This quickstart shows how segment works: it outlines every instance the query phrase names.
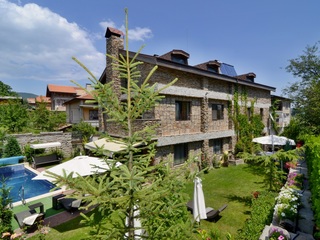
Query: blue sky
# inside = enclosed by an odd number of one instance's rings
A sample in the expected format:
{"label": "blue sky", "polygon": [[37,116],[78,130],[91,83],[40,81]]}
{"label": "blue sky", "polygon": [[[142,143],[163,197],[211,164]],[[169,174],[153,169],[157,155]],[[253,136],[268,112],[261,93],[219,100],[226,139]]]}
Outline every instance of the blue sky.
{"label": "blue sky", "polygon": [[215,59],[234,66],[238,74],[253,72],[257,75],[255,82],[278,88],[274,94],[281,95],[282,89],[297,80],[285,71],[289,59],[295,58],[302,54],[307,45],[313,45],[320,40],[320,16],[318,12],[320,8],[320,2],[316,0],[305,1],[273,0],[265,1],[243,0],[204,0],[200,1],[172,0],[153,1],[147,0],[90,0],[0,0],[0,81],[11,86],[14,91],[34,93],[38,95],[45,95],[47,84],[68,85],[73,87],[72,79],[84,86],[89,82],[88,76],[70,57],[75,56],[99,77],[105,66],[106,42],[104,36],[106,27],[109,26],[124,30],[125,18],[124,8],[128,8],[129,16],[129,50],[137,51],[141,45],[146,45],[141,53],[161,55],[174,49],[180,49],[190,53],[189,64],[194,65]]}

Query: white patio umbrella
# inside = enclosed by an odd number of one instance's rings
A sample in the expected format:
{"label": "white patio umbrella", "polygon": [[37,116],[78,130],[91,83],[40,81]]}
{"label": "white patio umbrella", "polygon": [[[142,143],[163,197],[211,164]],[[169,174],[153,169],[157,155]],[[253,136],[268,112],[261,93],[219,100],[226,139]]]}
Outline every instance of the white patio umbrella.
{"label": "white patio umbrella", "polygon": [[201,219],[205,219],[207,218],[205,202],[204,195],[202,187],[201,179],[198,177],[196,177],[194,181],[194,190],[193,205],[194,203],[193,210],[193,214],[195,221],[200,222]]}
{"label": "white patio umbrella", "polygon": [[[103,154],[107,156],[112,157],[113,153],[116,153],[125,150],[127,147],[124,142],[118,141],[113,141],[109,140],[106,138],[102,138],[92,142],[86,143],[84,147],[89,150],[96,150],[100,148],[103,150]],[[140,142],[133,145],[134,147],[138,147],[144,144],[141,142]]]}
{"label": "white patio umbrella", "polygon": [[49,176],[48,175],[47,171],[54,173],[58,175],[63,176],[63,170],[68,176],[72,171],[73,173],[72,177],[73,176],[74,178],[78,176],[78,174],[82,176],[87,176],[92,174],[105,172],[106,170],[110,169],[109,165],[102,159],[96,157],[84,156],[77,156],[77,157],[48,169],[42,172],[38,175],[35,177],[31,179],[34,180],[43,180],[54,181],[55,179]]}
{"label": "white patio umbrella", "polygon": [[253,139],[252,141],[260,144],[269,145],[286,145],[287,143],[287,142],[291,145],[295,145],[295,141],[291,139],[287,138],[283,136],[271,135],[267,135],[269,136],[258,137]]}

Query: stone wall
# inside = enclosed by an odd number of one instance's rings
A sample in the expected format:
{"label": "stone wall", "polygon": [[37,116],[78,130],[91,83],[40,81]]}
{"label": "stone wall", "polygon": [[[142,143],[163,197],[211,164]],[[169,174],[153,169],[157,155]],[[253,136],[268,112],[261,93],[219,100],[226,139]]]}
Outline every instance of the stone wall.
{"label": "stone wall", "polygon": [[[161,130],[162,136],[180,135],[187,134],[197,133],[201,132],[201,106],[200,99],[194,99],[196,98],[173,96],[166,96],[161,102],[155,109],[155,115],[156,119],[160,119],[161,125]],[[176,118],[175,109],[175,101],[185,101],[191,103],[191,109],[190,120],[180,121],[176,121],[175,116]]]}
{"label": "stone wall", "polygon": [[[43,132],[39,134],[26,133],[28,134],[12,134],[11,136],[15,137],[20,145],[22,150],[23,151],[24,151],[24,147],[29,144],[45,143],[50,142],[61,142],[61,148],[58,149],[62,151],[64,158],[68,158],[72,155],[73,151],[72,135],[71,133],[57,132]],[[47,151],[49,150],[50,151],[52,149],[46,149]]]}

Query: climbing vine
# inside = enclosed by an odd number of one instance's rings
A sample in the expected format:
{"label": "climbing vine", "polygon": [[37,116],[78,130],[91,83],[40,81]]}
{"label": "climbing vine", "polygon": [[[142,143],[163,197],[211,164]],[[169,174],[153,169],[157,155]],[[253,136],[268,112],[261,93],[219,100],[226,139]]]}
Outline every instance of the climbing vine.
{"label": "climbing vine", "polygon": [[237,143],[235,147],[235,155],[239,152],[248,152],[252,153],[254,150],[254,146],[251,140],[255,137],[260,136],[264,128],[264,125],[261,118],[260,114],[255,114],[254,110],[256,99],[254,99],[249,102],[246,91],[245,90],[240,94],[238,88],[236,88],[232,100],[230,100],[228,111],[229,117],[232,121],[236,135],[237,139]]}

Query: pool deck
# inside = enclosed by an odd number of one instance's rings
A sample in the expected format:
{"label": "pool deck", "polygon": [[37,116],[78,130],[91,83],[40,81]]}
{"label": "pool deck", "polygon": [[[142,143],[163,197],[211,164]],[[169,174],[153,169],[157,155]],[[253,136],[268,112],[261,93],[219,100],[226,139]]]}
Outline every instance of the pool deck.
{"label": "pool deck", "polygon": [[[56,195],[64,192],[65,190],[65,188],[61,188],[61,189],[55,191],[40,195],[36,196],[31,198],[25,199],[27,203],[33,201],[46,197]],[[46,169],[44,168],[39,168],[35,169],[31,167],[30,167],[28,163],[24,163],[25,167],[26,168],[31,171],[38,175],[40,173]],[[18,206],[24,204],[20,201],[16,202],[15,201],[12,205],[13,207]]]}
{"label": "pool deck", "polygon": [[[93,209],[88,209],[90,210],[76,210],[71,213],[72,212],[64,211],[59,213],[48,217],[45,217],[43,224],[46,228],[47,227],[53,228],[68,221],[80,216],[80,213],[86,213],[92,210]],[[26,200],[27,203],[46,197],[48,197],[62,193],[65,194],[70,192],[70,190],[65,191],[65,188],[62,188],[62,189],[52,192],[27,199]],[[25,164],[25,167],[37,174],[38,174],[46,169],[44,168],[39,168],[35,169],[31,167],[27,164]],[[13,206],[18,206],[23,204],[20,200],[19,202],[17,202],[13,203]],[[18,233],[22,233],[22,230],[19,228],[14,230],[14,232]],[[28,236],[31,236],[37,233],[37,231],[33,233],[29,233]]]}
{"label": "pool deck", "polygon": [[[77,210],[71,213],[66,211],[64,211],[62,212],[49,217],[45,218],[43,224],[44,228],[50,227],[48,228],[53,228],[73,219],[79,216],[80,216],[81,211],[82,213],[86,213],[90,211],[91,210]],[[15,233],[24,235],[22,229],[19,228],[14,230]],[[26,235],[29,237],[30,237],[38,233],[38,231],[33,232]]]}

